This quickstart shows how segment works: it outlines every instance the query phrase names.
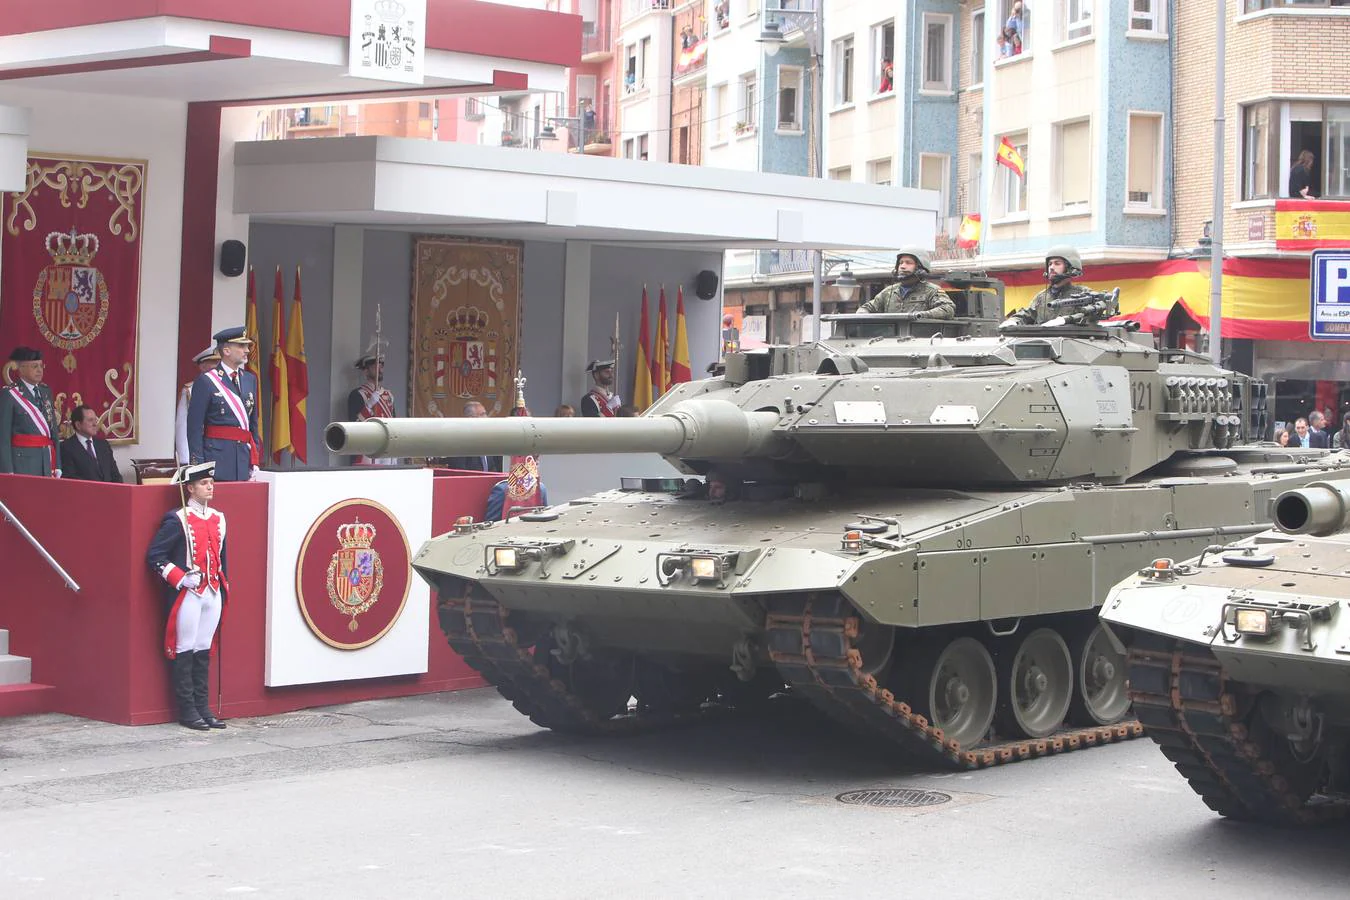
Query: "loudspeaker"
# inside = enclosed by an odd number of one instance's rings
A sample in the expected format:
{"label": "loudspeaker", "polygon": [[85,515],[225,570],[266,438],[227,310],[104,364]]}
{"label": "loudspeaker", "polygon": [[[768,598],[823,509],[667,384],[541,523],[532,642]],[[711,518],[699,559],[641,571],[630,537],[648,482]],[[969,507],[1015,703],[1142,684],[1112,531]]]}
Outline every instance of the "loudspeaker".
{"label": "loudspeaker", "polygon": [[700,299],[707,300],[714,298],[717,294],[719,279],[717,274],[710,270],[703,270],[696,275],[695,290],[696,294]]}
{"label": "loudspeaker", "polygon": [[219,267],[222,274],[228,277],[237,277],[245,272],[246,260],[246,249],[244,244],[237,240],[227,240],[221,243],[220,252],[220,260]]}

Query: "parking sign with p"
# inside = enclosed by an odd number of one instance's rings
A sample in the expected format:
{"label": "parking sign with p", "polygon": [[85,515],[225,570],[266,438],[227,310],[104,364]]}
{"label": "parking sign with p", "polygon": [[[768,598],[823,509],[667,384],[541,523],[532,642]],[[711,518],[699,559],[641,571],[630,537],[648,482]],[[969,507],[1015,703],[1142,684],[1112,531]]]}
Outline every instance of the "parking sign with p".
{"label": "parking sign with p", "polygon": [[1313,250],[1311,257],[1311,304],[1309,324],[1311,338],[1315,340],[1350,340],[1350,248]]}

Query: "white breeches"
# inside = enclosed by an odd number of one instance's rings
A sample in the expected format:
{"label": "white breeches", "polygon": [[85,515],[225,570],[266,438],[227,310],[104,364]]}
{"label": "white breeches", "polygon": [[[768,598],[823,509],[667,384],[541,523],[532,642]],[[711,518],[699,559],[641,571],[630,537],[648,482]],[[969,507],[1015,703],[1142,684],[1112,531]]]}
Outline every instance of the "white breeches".
{"label": "white breeches", "polygon": [[177,653],[210,650],[213,637],[221,618],[222,602],[220,592],[207,587],[200,596],[188,590],[179,607],[177,618]]}

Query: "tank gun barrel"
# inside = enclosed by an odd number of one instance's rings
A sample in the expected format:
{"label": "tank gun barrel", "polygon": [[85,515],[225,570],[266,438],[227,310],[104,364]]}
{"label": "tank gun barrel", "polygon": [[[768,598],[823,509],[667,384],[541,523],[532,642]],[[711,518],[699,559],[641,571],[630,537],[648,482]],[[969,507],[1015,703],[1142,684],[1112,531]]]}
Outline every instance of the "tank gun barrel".
{"label": "tank gun barrel", "polygon": [[1272,517],[1277,528],[1289,534],[1305,534],[1324,536],[1342,531],[1350,526],[1350,479],[1336,480],[1310,483],[1304,487],[1284,492],[1275,499]]}
{"label": "tank gun barrel", "polygon": [[778,416],[775,412],[747,412],[724,400],[687,400],[661,415],[624,419],[515,417],[488,419],[433,418],[371,419],[357,423],[341,422],[329,424],[324,441],[332,452],[379,457],[494,455],[543,455],[599,453],[654,453],[691,458],[721,458],[757,455],[771,443]]}

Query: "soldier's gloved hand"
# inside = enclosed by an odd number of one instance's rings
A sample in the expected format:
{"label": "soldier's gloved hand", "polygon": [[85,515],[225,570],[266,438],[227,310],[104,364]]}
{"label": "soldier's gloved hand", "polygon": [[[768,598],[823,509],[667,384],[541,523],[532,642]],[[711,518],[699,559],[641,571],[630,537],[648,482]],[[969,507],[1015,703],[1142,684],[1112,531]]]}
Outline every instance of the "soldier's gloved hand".
{"label": "soldier's gloved hand", "polygon": [[252,466],[250,472],[249,481],[256,481],[259,471],[260,471],[258,466]]}
{"label": "soldier's gloved hand", "polygon": [[1021,325],[1022,323],[1018,320],[1014,318],[1008,318],[998,325],[999,330],[1004,330]]}
{"label": "soldier's gloved hand", "polygon": [[194,571],[185,575],[180,585],[181,586],[193,591],[197,591],[201,587],[204,577],[201,572]]}

